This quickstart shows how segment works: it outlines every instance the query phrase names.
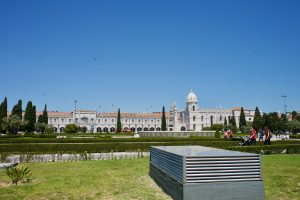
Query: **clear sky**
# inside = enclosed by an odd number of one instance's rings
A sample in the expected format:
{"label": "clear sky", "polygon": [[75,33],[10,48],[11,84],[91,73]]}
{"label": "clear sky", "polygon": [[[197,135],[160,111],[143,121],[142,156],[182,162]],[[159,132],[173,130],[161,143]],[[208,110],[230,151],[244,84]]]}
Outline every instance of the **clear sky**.
{"label": "clear sky", "polygon": [[24,108],[28,100],[32,100],[39,110],[43,109],[43,104],[47,102],[49,110],[70,111],[74,108],[74,102],[76,98],[81,109],[96,109],[102,111],[111,111],[119,106],[123,112],[141,112],[160,111],[164,104],[169,110],[170,103],[176,101],[179,108],[185,108],[185,98],[191,88],[197,95],[201,107],[216,108],[221,106],[225,108],[240,106],[251,108],[258,106],[263,111],[283,111],[282,93],[287,96],[288,110],[300,110],[300,95],[299,91],[300,77],[300,1],[284,0],[279,1],[273,0],[247,0],[167,1],[146,1],[83,0],[79,1],[71,0],[0,0],[0,69],[1,74],[0,101],[7,95],[10,109],[22,97]]}

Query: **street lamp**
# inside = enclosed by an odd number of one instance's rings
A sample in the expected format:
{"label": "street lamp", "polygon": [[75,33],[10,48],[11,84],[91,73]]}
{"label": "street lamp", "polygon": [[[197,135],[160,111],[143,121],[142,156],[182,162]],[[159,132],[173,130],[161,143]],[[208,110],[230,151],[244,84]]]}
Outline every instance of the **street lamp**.
{"label": "street lamp", "polygon": [[281,95],[281,96],[284,100],[284,113],[286,116],[287,109],[286,100],[287,96],[285,95]]}

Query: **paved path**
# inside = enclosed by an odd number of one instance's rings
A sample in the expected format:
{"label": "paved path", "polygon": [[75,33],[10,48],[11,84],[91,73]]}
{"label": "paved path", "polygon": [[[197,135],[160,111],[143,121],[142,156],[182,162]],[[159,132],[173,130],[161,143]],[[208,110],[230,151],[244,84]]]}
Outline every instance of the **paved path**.
{"label": "paved path", "polygon": [[13,167],[19,164],[17,163],[0,163],[0,169],[5,169],[7,167]]}

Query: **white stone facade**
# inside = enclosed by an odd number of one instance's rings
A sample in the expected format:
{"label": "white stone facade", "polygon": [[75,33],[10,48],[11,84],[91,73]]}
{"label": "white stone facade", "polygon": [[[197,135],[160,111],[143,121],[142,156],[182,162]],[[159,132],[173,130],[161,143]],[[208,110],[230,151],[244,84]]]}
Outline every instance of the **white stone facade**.
{"label": "white stone facade", "polygon": [[[186,109],[179,111],[174,103],[171,107],[170,112],[166,112],[167,127],[169,131],[200,131],[205,127],[209,127],[213,124],[224,124],[225,119],[226,117],[228,123],[230,117],[235,116],[237,124],[239,123],[240,108],[228,109],[211,109],[201,108],[198,103],[198,99],[195,93],[191,91],[186,98]],[[101,113],[91,110],[77,110],[72,112],[48,112],[48,123],[55,127],[56,132],[62,132],[66,125],[69,124],[74,123],[81,127],[85,128],[89,132],[116,132],[117,113]],[[121,117],[122,129],[126,131],[138,132],[141,131],[161,131],[161,112],[155,113],[121,113]],[[253,121],[255,111],[244,109],[247,122],[248,121]]]}

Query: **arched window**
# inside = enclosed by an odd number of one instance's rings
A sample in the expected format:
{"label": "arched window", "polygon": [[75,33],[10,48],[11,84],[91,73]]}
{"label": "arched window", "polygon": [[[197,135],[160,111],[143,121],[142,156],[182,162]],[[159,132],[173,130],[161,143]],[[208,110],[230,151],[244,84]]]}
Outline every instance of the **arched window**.
{"label": "arched window", "polygon": [[143,128],[139,127],[137,129],[138,132],[142,131],[142,129]]}
{"label": "arched window", "polygon": [[133,126],[131,129],[131,132],[135,132],[135,128]]}
{"label": "arched window", "polygon": [[109,128],[105,127],[103,129],[104,132],[108,133],[108,129]]}
{"label": "arched window", "polygon": [[63,133],[64,131],[64,127],[61,127],[60,129],[60,133]]}
{"label": "arched window", "polygon": [[101,127],[98,127],[97,130],[98,133],[101,133],[102,131]]}
{"label": "arched window", "polygon": [[115,128],[113,127],[111,127],[110,130],[111,133],[115,132]]}
{"label": "arched window", "polygon": [[195,111],[195,106],[193,106],[192,109],[192,111]]}
{"label": "arched window", "polygon": [[155,130],[153,126],[152,128],[151,126],[150,131],[154,131]]}
{"label": "arched window", "polygon": [[186,129],[183,125],[181,128],[181,131],[185,131]]}
{"label": "arched window", "polygon": [[148,131],[148,128],[146,127],[145,126],[144,131]]}
{"label": "arched window", "polygon": [[159,126],[158,128],[157,126],[156,131],[160,131],[161,130]]}

